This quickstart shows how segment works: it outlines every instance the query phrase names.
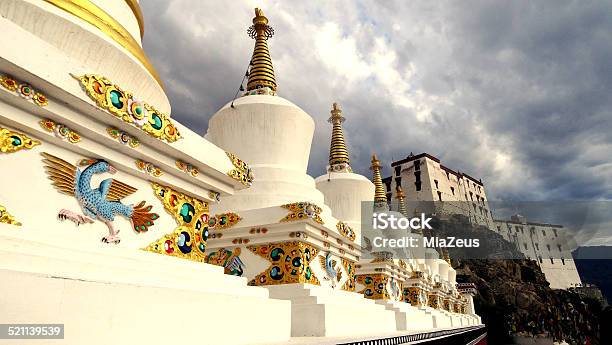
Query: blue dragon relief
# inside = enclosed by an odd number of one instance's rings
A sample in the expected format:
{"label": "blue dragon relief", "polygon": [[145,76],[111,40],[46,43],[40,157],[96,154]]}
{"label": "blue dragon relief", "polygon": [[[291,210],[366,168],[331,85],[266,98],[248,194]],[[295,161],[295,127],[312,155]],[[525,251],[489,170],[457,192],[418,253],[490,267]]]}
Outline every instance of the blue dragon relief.
{"label": "blue dragon relief", "polygon": [[136,205],[127,205],[120,203],[122,199],[134,193],[137,189],[117,180],[110,178],[103,180],[97,188],[91,189],[91,177],[96,174],[109,173],[114,174],[117,170],[104,160],[90,160],[84,159],[79,162],[79,166],[87,166],[82,171],[76,166],[48,153],[42,152],[45,169],[57,190],[61,193],[75,197],[81,207],[83,214],[79,214],[66,209],[61,209],[57,217],[61,220],[72,220],[77,226],[87,223],[93,223],[96,219],[102,221],[108,227],[109,235],[102,238],[103,243],[120,243],[119,230],[115,229],[113,224],[115,215],[121,215],[129,219],[135,232],[146,232],[150,226],[154,225],[154,220],[159,218],[158,214],[150,212],[152,206],[145,206],[145,200]]}

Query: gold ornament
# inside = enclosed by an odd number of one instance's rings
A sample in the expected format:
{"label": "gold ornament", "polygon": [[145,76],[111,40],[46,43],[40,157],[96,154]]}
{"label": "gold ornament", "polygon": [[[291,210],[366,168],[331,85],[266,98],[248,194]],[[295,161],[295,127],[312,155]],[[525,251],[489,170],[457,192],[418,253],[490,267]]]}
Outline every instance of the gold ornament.
{"label": "gold ornament", "polygon": [[367,298],[370,299],[378,299],[389,300],[390,298],[389,294],[386,287],[389,277],[383,274],[369,274],[365,275],[361,275],[357,276],[357,283],[364,285],[363,289],[358,292],[362,294]]}
{"label": "gold ornament", "polygon": [[208,225],[211,230],[221,230],[226,229],[232,227],[238,223],[242,219],[237,213],[231,212],[226,212],[228,213],[216,214],[215,216],[210,218]]}
{"label": "gold ornament", "polygon": [[162,113],[147,103],[137,100],[130,92],[122,90],[118,85],[114,84],[103,76],[87,74],[80,77],[74,77],[79,80],[90,98],[95,101],[98,106],[124,121],[143,131],[153,137],[171,143],[176,141],[181,138],[181,135],[168,115]]}
{"label": "gold ornament", "polygon": [[317,256],[318,250],[310,244],[298,241],[289,241],[291,242],[274,243],[259,245],[252,245],[248,247],[253,253],[262,257],[270,262],[269,268],[265,271],[259,274],[248,283],[254,286],[302,283],[307,283],[320,286],[320,282],[314,274],[310,266],[313,259]]}
{"label": "gold ornament", "polygon": [[81,141],[81,136],[77,133],[68,127],[62,124],[54,122],[53,120],[48,119],[44,119],[38,122],[44,130],[55,134],[55,136],[65,141],[75,144]]}
{"label": "gold ornament", "polygon": [[180,160],[176,160],[176,165],[178,169],[186,173],[190,174],[194,177],[197,177],[199,173],[199,170],[195,167],[188,163],[186,163]]}
{"label": "gold ornament", "polygon": [[156,183],[152,183],[153,190],[158,199],[162,202],[166,211],[172,215],[178,226],[172,233],[165,235],[156,241],[150,244],[143,250],[190,260],[198,262],[206,262],[206,257],[204,254],[209,233],[208,229],[209,213],[208,203],[178,192],[169,187],[161,185]]}
{"label": "gold ornament", "polygon": [[226,173],[228,175],[236,180],[240,181],[244,185],[250,187],[252,184],[254,179],[252,171],[248,164],[239,158],[235,155],[229,152],[225,152],[231,161],[235,168]]}
{"label": "gold ornament", "polygon": [[435,309],[439,309],[440,307],[440,296],[437,294],[429,294],[428,297],[428,306]]}
{"label": "gold ornament", "polygon": [[355,263],[356,262],[345,259],[342,259],[342,264],[346,271],[348,275],[347,280],[342,287],[343,290],[347,291],[354,292],[356,287]]}
{"label": "gold ornament", "polygon": [[356,236],[356,235],[352,228],[343,222],[339,221],[336,226],[341,235],[350,240],[350,241],[354,241]]}
{"label": "gold ornament", "polygon": [[323,224],[323,220],[320,216],[322,209],[316,205],[312,203],[308,202],[297,202],[295,203],[287,204],[280,206],[283,208],[289,209],[290,213],[279,221],[284,222],[297,221],[307,219],[312,219],[319,224]]}
{"label": "gold ornament", "polygon": [[35,104],[41,107],[48,105],[48,101],[47,97],[43,94],[34,90],[31,85],[23,82],[18,81],[12,77],[5,75],[0,74],[0,85],[6,89],[10,91],[15,93],[25,99],[31,101]]}
{"label": "gold ornament", "polygon": [[42,144],[38,141],[30,138],[24,134],[19,132],[11,131],[6,128],[0,127],[0,152],[5,153],[13,153],[23,149],[30,149],[35,146]]}
{"label": "gold ornament", "polygon": [[15,220],[14,216],[8,213],[8,212],[4,206],[0,205],[0,223],[10,224],[12,225],[19,226],[23,225],[21,223]]}
{"label": "gold ornament", "polygon": [[119,129],[112,127],[108,127],[107,129],[107,133],[114,139],[115,139],[122,144],[127,145],[133,148],[137,148],[140,144],[139,140],[135,137],[134,137]]}
{"label": "gold ornament", "polygon": [[140,160],[136,160],[135,164],[138,169],[152,176],[157,177],[163,175],[163,171],[158,167],[154,165],[151,163]]}

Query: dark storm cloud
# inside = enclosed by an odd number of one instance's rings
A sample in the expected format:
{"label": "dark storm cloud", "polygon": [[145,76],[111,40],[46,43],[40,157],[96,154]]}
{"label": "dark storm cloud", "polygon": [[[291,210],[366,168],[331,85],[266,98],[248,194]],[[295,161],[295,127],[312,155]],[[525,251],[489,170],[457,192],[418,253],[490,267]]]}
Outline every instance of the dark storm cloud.
{"label": "dark storm cloud", "polygon": [[[445,165],[484,179],[489,199],[532,200],[595,200],[612,198],[612,165],[609,158],[612,151],[612,22],[612,3],[603,1],[409,1],[266,1],[261,4],[276,32],[270,46],[279,85],[279,94],[297,104],[314,118],[317,126],[310,160],[309,173],[316,177],[325,171],[330,133],[328,119],[332,101],[342,105],[346,119],[345,130],[354,170],[367,176],[371,153],[375,151],[386,165],[411,153],[427,152],[439,157]],[[234,96],[252,52],[253,42],[246,35],[255,1],[146,0],[142,2],[146,23],[144,46],[164,80],[171,101],[173,117],[200,133],[205,133],[209,117]]]}

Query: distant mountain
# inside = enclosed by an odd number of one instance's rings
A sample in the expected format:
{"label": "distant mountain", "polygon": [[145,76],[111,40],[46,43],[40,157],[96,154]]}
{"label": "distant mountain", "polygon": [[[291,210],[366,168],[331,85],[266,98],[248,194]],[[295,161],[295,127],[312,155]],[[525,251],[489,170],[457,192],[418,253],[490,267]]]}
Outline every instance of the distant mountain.
{"label": "distant mountain", "polygon": [[597,285],[607,299],[609,303],[612,303],[612,246],[583,246],[577,248],[572,254],[573,257],[583,283],[588,283]]}

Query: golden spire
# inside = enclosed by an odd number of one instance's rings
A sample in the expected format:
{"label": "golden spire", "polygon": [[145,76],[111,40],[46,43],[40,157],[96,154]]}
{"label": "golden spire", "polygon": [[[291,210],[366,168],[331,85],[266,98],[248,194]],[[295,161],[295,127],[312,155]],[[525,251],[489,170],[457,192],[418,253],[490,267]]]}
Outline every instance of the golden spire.
{"label": "golden spire", "polygon": [[406,207],[405,200],[405,195],[400,185],[397,185],[396,190],[396,198],[398,202],[398,211],[403,215],[408,218],[408,211]]}
{"label": "golden spire", "polygon": [[385,190],[382,180],[381,173],[381,165],[375,154],[373,154],[371,162],[371,170],[373,170],[373,182],[375,186],[375,190],[374,201],[376,203],[386,203],[387,201]]}
{"label": "golden spire", "polygon": [[275,93],[277,86],[273,67],[267,43],[268,38],[272,37],[274,33],[273,28],[268,25],[268,20],[264,15],[262,9],[256,8],[252,26],[247,30],[250,37],[256,39],[254,50],[251,61],[251,65],[248,78],[247,91],[251,91],[260,88],[268,87]]}
{"label": "golden spire", "polygon": [[329,160],[329,171],[350,171],[349,161],[349,156],[343,133],[342,124],[346,119],[342,116],[342,111],[340,107],[337,103],[333,103],[333,107],[331,111],[331,116],[327,121],[333,124]]}

